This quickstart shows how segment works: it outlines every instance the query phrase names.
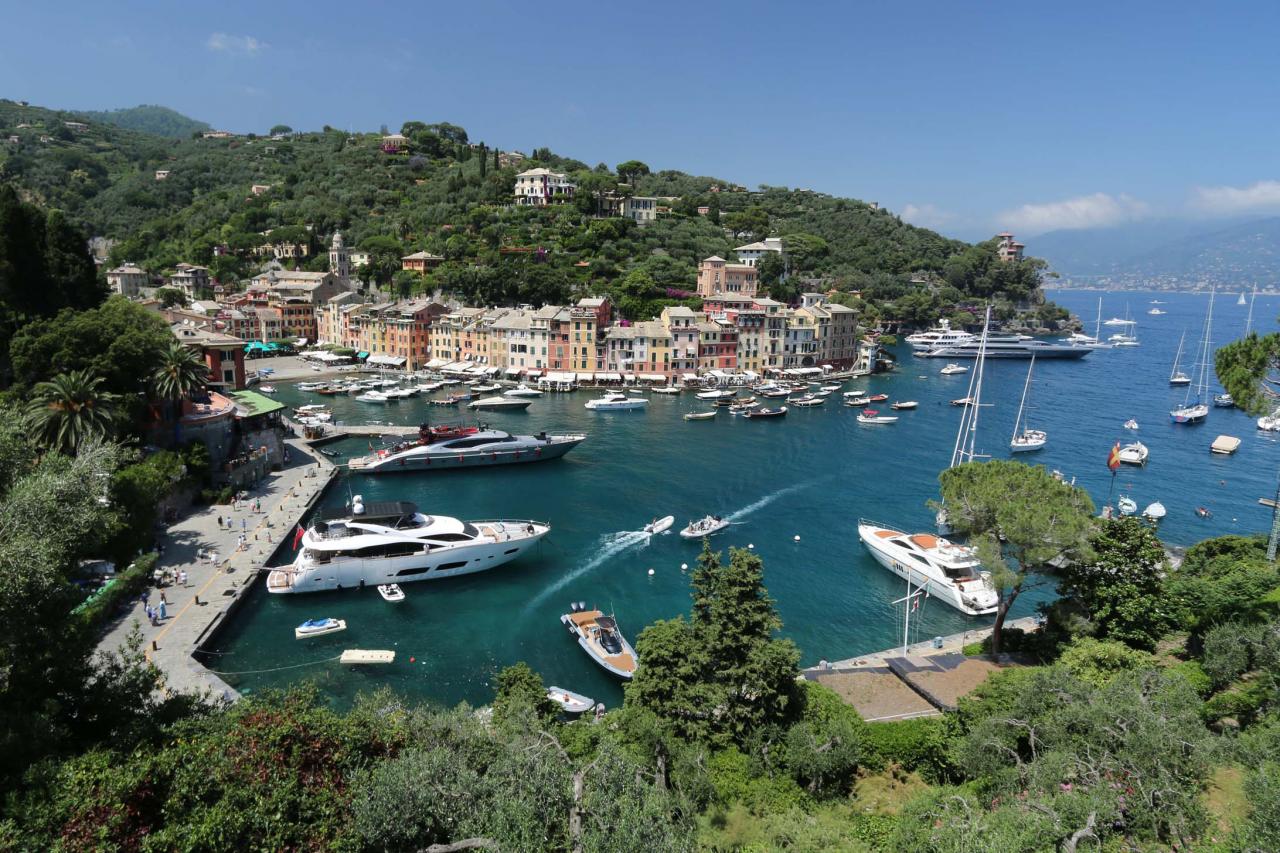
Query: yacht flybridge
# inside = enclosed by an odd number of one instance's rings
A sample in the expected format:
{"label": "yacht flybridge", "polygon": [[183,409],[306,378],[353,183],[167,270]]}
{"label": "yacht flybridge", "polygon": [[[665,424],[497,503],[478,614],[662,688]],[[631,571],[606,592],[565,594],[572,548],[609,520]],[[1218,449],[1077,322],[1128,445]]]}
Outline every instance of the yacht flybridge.
{"label": "yacht flybridge", "polygon": [[488,570],[516,559],[550,531],[548,523],[523,520],[462,521],[452,517],[423,515],[412,502],[401,501],[365,503],[359,495],[353,497],[351,508],[316,521],[300,537],[301,550],[292,565],[270,571],[266,586],[270,593],[311,592],[446,578]]}
{"label": "yacht flybridge", "polygon": [[858,523],[859,537],[875,559],[883,566],[918,587],[924,588],[930,596],[939,598],[970,617],[996,613],[998,598],[988,572],[983,571],[972,550],[935,535],[926,533],[908,534],[899,530],[862,519]]}

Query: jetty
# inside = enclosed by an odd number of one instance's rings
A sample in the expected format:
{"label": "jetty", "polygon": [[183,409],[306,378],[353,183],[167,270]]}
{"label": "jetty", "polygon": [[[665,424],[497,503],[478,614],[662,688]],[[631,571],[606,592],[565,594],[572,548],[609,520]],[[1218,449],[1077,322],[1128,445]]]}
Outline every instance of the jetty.
{"label": "jetty", "polygon": [[201,654],[203,647],[243,599],[265,565],[279,548],[286,545],[303,516],[313,507],[340,469],[298,439],[286,440],[290,460],[232,504],[197,508],[170,526],[158,537],[162,552],[156,568],[172,577],[184,571],[186,584],[171,582],[158,588],[148,588],[149,604],[158,608],[163,593],[168,614],[151,625],[140,600],[135,599],[111,622],[98,644],[98,651],[111,654],[124,645],[135,626],[141,633],[145,655],[162,672],[166,688],[234,701],[240,696],[221,676],[214,657]]}
{"label": "jetty", "polygon": [[[802,671],[801,678],[829,687],[856,709],[867,722],[882,722],[940,715],[955,708],[959,700],[981,684],[994,672],[1018,664],[1007,656],[966,656],[961,652],[964,646],[981,641],[991,634],[990,625],[980,628],[909,645],[905,649],[901,646],[832,663],[825,661]],[[1036,616],[1006,621],[1005,627],[1031,631],[1040,629]]]}

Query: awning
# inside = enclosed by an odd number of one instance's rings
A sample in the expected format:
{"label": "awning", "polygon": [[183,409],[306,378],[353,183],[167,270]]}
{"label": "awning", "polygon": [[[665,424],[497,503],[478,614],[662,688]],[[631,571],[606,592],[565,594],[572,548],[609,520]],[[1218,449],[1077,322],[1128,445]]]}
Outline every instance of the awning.
{"label": "awning", "polygon": [[442,367],[448,363],[445,359],[432,359],[424,366],[428,369],[434,369]]}
{"label": "awning", "polygon": [[643,381],[652,382],[665,382],[667,378],[659,374],[639,374],[638,378]]}
{"label": "awning", "polygon": [[400,367],[404,365],[406,360],[404,357],[397,356],[377,355],[373,355],[368,358],[367,363],[373,364]]}
{"label": "awning", "polygon": [[365,359],[369,358],[369,353],[364,351],[359,351],[361,352],[357,352],[356,357],[360,359]]}
{"label": "awning", "polygon": [[495,366],[489,366],[491,367],[486,367],[484,371],[486,375],[490,375],[490,376],[498,374],[501,369]]}
{"label": "awning", "polygon": [[605,374],[594,374],[590,372],[577,372],[577,378],[581,381],[591,381],[597,378],[604,381],[607,378]]}
{"label": "awning", "polygon": [[510,367],[505,370],[506,375],[513,376],[517,376],[521,373],[522,369],[518,367]]}
{"label": "awning", "polygon": [[483,375],[487,373],[487,368],[478,365],[476,366],[472,366],[467,369],[467,373],[475,375]]}

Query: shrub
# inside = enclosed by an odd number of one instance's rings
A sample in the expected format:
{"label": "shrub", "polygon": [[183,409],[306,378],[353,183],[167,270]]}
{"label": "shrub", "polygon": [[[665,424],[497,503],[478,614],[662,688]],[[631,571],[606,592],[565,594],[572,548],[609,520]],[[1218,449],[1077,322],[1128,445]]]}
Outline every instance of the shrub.
{"label": "shrub", "polygon": [[1252,648],[1260,638],[1260,628],[1232,621],[1213,627],[1205,634],[1202,655],[1204,672],[1209,676],[1215,688],[1221,688],[1251,669]]}
{"label": "shrub", "polygon": [[149,582],[158,558],[157,553],[150,553],[140,557],[124,570],[118,573],[113,583],[106,589],[77,608],[77,613],[85,625],[91,627],[100,625],[115,614],[122,603],[137,598]]}
{"label": "shrub", "polygon": [[725,807],[738,803],[744,804],[753,814],[778,814],[794,807],[803,808],[808,802],[808,798],[794,780],[788,776],[753,775],[749,758],[734,746],[714,752],[708,761],[708,774],[718,802]]}
{"label": "shrub", "polygon": [[1122,673],[1153,667],[1154,663],[1153,655],[1133,649],[1120,642],[1097,640],[1088,637],[1075,640],[1065,648],[1058,662],[1077,678],[1086,683],[1101,688]]}
{"label": "shrub", "polygon": [[895,762],[907,770],[918,772],[930,780],[940,780],[950,771],[951,765],[948,755],[949,736],[948,723],[945,718],[929,717],[890,722],[871,723],[866,725],[865,761],[883,767]]}
{"label": "shrub", "polygon": [[1169,671],[1181,675],[1202,699],[1212,693],[1213,687],[1212,680],[1198,661],[1191,660],[1180,662],[1169,668]]}

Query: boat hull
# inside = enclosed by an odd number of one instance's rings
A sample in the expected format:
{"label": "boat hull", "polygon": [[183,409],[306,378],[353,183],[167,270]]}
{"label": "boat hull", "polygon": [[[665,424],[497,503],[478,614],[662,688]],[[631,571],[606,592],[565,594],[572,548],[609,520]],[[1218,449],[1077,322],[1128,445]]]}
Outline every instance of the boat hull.
{"label": "boat hull", "polygon": [[[1012,345],[1007,348],[996,346],[988,346],[984,355],[985,359],[1029,359],[1033,357],[1040,360],[1047,359],[1080,359],[1086,357],[1092,350],[1088,348],[1065,345],[1045,344],[1047,345],[1033,347]],[[948,347],[931,351],[915,351],[914,356],[925,358],[943,358],[960,359],[977,358],[979,346],[976,345],[961,347]]]}
{"label": "boat hull", "polygon": [[929,596],[939,599],[968,616],[981,616],[994,614],[998,608],[973,608],[966,604],[961,598],[959,593],[953,585],[944,583],[911,569],[901,562],[891,553],[878,546],[874,534],[866,534],[860,526],[859,535],[871,556],[881,565],[899,577],[910,581],[914,586],[926,589]]}
{"label": "boat hull", "polygon": [[351,465],[352,469],[364,473],[375,474],[431,470],[435,471],[545,461],[562,457],[584,440],[584,436],[550,441],[537,446],[507,450],[445,450],[412,455],[394,454],[379,460]]}
{"label": "boat hull", "polygon": [[288,568],[274,570],[269,573],[267,583],[269,593],[285,594],[326,591],[451,578],[490,570],[517,559],[539,542],[551,528],[543,526],[539,532],[517,539],[505,541],[490,541],[402,556],[368,558],[352,557],[335,557],[324,563],[304,563],[297,561]]}

